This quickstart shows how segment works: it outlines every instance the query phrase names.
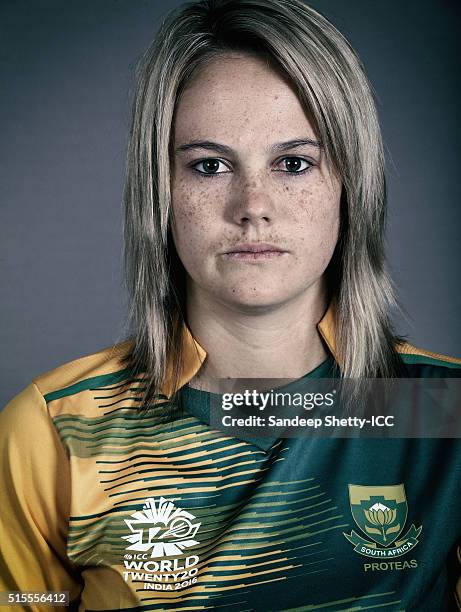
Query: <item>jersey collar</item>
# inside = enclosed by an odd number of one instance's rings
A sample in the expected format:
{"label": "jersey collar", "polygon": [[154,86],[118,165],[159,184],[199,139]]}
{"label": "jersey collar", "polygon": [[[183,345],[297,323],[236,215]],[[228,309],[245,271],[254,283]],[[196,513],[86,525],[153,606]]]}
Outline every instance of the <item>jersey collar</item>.
{"label": "jersey collar", "polygon": [[[193,336],[188,326],[184,324],[183,331],[183,361],[181,373],[179,379],[178,389],[182,387],[190,381],[196,374],[205,360],[207,353],[204,349]],[[318,330],[334,359],[338,362],[335,345],[335,302],[332,301],[317,326]],[[167,369],[167,375],[161,393],[169,399],[173,393],[172,382],[172,363],[170,362]]]}

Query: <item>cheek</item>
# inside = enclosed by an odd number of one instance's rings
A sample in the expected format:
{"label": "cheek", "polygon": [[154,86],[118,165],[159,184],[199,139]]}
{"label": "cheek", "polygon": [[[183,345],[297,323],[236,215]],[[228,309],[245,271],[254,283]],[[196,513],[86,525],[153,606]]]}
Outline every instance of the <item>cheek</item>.
{"label": "cheek", "polygon": [[303,189],[299,197],[295,212],[298,221],[296,225],[296,237],[300,243],[300,251],[317,267],[321,268],[326,266],[331,258],[338,239],[340,212],[340,188],[328,188],[326,183],[321,183],[310,188]]}
{"label": "cheek", "polygon": [[322,226],[328,224],[334,224],[339,218],[340,198],[341,190],[322,180],[308,188],[303,188],[296,198],[297,202],[297,209],[296,214],[301,214],[303,221],[318,226]]}
{"label": "cheek", "polygon": [[205,206],[205,192],[202,190],[195,190],[181,182],[176,186],[172,188],[172,206],[174,214],[178,224],[189,225],[194,222],[204,214]]}
{"label": "cheek", "polygon": [[187,270],[192,265],[194,260],[202,258],[205,253],[206,246],[216,224],[210,204],[209,197],[203,189],[195,190],[180,184],[172,189],[172,233],[175,245],[179,256]]}
{"label": "cheek", "polygon": [[203,213],[204,198],[202,193],[198,193],[185,184],[184,180],[176,180],[172,186],[172,207],[174,223],[176,227],[177,234],[180,235],[189,230],[193,224],[196,224],[197,220]]}

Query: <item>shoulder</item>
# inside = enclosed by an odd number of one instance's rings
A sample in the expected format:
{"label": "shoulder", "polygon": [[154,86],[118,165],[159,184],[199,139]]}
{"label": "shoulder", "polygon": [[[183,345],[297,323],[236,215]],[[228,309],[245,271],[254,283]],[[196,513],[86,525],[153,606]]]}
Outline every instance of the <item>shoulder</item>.
{"label": "shoulder", "polygon": [[52,418],[64,412],[77,415],[83,411],[89,416],[100,415],[100,403],[97,390],[123,387],[123,383],[130,378],[131,373],[123,364],[122,360],[127,354],[132,346],[132,341],[128,340],[124,342],[107,347],[96,352],[65,363],[36,377],[32,381],[42,395]]}
{"label": "shoulder", "polygon": [[396,345],[396,349],[404,365],[406,376],[418,378],[423,377],[439,378],[452,377],[456,378],[461,377],[461,359],[433,352],[416,347],[406,342],[401,342]]}
{"label": "shoulder", "polygon": [[13,398],[0,413],[3,424],[9,423],[19,428],[22,424],[27,425],[28,431],[32,429],[31,425],[38,419],[54,419],[65,412],[77,416],[81,414],[90,415],[100,414],[100,402],[97,398],[96,389],[105,388],[120,385],[126,380],[130,378],[130,372],[123,364],[121,360],[129,351],[133,343],[129,340],[103,349],[95,353],[64,363],[53,369],[35,377],[29,385]]}
{"label": "shoulder", "polygon": [[95,353],[87,355],[63,364],[34,378],[33,382],[48,402],[59,398],[73,395],[91,387],[97,387],[115,383],[124,379],[129,373],[127,369],[123,367],[121,360],[128,352],[132,345],[132,341],[126,341],[100,350]]}
{"label": "shoulder", "polygon": [[30,463],[36,463],[42,465],[54,465],[65,458],[65,452],[75,453],[79,443],[77,434],[80,427],[87,428],[89,423],[99,422],[108,413],[117,412],[120,406],[135,405],[130,388],[133,378],[129,370],[123,367],[121,360],[129,351],[132,346],[131,340],[101,350],[97,352],[63,364],[34,378],[30,384],[8,402],[4,409],[0,411],[0,453],[11,466],[19,465],[21,456],[28,453]]}

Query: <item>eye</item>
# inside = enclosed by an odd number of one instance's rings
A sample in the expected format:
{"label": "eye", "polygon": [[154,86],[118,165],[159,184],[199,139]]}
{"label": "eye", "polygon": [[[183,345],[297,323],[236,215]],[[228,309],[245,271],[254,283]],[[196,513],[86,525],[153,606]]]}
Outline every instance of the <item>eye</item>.
{"label": "eye", "polygon": [[315,165],[303,158],[292,156],[286,157],[280,160],[279,164],[283,163],[285,166],[285,170],[278,170],[286,173],[293,174],[302,174],[309,170]]}
{"label": "eye", "polygon": [[[225,173],[229,172],[229,169],[225,170],[218,171],[220,167],[229,168],[222,161],[216,158],[206,158],[191,165],[193,170],[204,176],[214,176]],[[200,170],[200,166],[202,167]]]}
{"label": "eye", "polygon": [[[193,170],[202,176],[211,177],[231,172],[228,166],[221,160],[217,158],[206,158],[189,165]],[[286,169],[275,170],[289,174],[296,175],[300,175],[310,170],[314,164],[303,158],[295,156],[290,156],[284,158],[278,162],[278,166],[283,163]]]}

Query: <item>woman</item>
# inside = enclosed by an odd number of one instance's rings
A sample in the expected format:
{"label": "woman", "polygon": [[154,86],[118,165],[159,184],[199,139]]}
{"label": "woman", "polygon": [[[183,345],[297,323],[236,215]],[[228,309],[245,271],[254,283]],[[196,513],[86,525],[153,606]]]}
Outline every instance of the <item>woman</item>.
{"label": "woman", "polygon": [[1,572],[4,591],[69,591],[74,610],[169,610],[217,608],[228,610],[351,609],[440,610],[455,606],[461,521],[458,486],[461,456],[455,440],[241,439],[210,427],[209,407],[220,378],[423,377],[458,377],[461,361],[417,349],[394,337],[387,314],[394,295],[384,265],[385,187],[381,139],[373,99],[359,60],[343,36],[322,16],[298,0],[205,0],[185,6],[168,17],[140,65],[127,166],[125,239],[133,334],[127,341],[43,374],[10,402],[1,415],[1,480],[4,492]]}

